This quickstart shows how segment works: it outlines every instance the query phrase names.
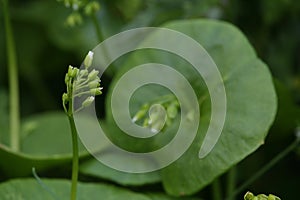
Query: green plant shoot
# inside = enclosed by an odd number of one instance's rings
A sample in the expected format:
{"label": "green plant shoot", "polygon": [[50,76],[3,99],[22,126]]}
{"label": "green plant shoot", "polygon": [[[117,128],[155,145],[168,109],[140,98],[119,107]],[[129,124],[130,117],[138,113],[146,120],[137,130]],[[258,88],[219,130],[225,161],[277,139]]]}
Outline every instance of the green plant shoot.
{"label": "green plant shoot", "polygon": [[[92,64],[93,56],[93,52],[90,51],[86,57],[84,61],[84,69],[79,69],[75,67],[69,66],[68,71],[65,77],[65,83],[67,88],[67,92],[62,95],[62,101],[64,110],[68,117],[71,129],[72,137],[73,152],[72,169],[72,178],[71,193],[70,200],[76,200],[77,191],[78,171],[79,160],[78,149],[78,138],[77,131],[75,125],[73,114],[88,106],[92,104],[94,100],[96,95],[102,94],[100,84],[100,79],[98,76],[99,71],[94,69],[90,71],[88,70]],[[73,104],[73,99],[77,97],[81,97],[83,96],[87,96],[83,102],[80,108],[74,111]]]}

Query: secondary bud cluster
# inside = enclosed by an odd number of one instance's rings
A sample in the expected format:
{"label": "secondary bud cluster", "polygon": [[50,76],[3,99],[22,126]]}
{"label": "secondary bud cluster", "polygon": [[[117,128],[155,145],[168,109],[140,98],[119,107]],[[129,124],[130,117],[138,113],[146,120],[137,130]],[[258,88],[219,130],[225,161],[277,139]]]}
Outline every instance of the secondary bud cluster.
{"label": "secondary bud cluster", "polygon": [[72,9],[72,13],[67,17],[66,21],[66,25],[73,27],[74,26],[79,25],[83,22],[82,11],[81,13],[82,9],[86,15],[91,16],[93,15],[100,10],[100,5],[97,1],[93,1],[75,0],[58,0],[59,2],[63,2],[66,7]]}
{"label": "secondary bud cluster", "polygon": [[92,64],[93,58],[93,52],[90,51],[85,58],[83,63],[84,65],[84,69],[79,69],[70,65],[66,74],[65,79],[65,83],[67,87],[67,92],[62,95],[63,106],[65,110],[65,112],[68,112],[66,105],[71,102],[74,97],[83,97],[85,98],[80,109],[81,109],[88,106],[92,104],[95,98],[94,96],[102,94],[102,87],[100,87],[100,78],[98,77],[99,71],[98,71],[94,69],[90,71],[89,70]]}
{"label": "secondary bud cluster", "polygon": [[270,194],[269,196],[262,194],[260,194],[256,196],[252,193],[251,192],[247,192],[244,197],[244,200],[280,200],[280,198],[274,195]]}
{"label": "secondary bud cluster", "polygon": [[[136,123],[134,122],[142,121],[142,123],[143,127],[147,127],[154,133],[156,133],[165,128],[171,125],[173,120],[175,119],[178,114],[179,106],[179,104],[175,96],[171,95],[172,96],[166,96],[162,97],[156,101],[142,105],[138,112],[136,113],[132,119],[132,122]],[[163,126],[166,124],[166,127]],[[149,115],[146,114],[149,113]]]}

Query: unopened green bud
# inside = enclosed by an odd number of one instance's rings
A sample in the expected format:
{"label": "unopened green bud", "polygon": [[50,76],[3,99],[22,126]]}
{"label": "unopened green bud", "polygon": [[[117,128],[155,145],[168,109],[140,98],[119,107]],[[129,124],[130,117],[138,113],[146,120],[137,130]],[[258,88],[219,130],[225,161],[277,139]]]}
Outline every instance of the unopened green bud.
{"label": "unopened green bud", "polygon": [[90,81],[94,80],[99,76],[97,76],[99,72],[100,71],[98,71],[94,69],[89,73],[88,78]]}
{"label": "unopened green bud", "polygon": [[69,82],[70,78],[68,74],[69,73],[66,73],[65,78],[65,84],[69,84],[67,83]]}
{"label": "unopened green bud", "polygon": [[101,89],[102,91],[102,87],[100,87],[96,88],[90,89],[91,94],[96,96],[97,95],[103,94],[102,93]]}
{"label": "unopened green bud", "polygon": [[94,81],[88,83],[90,89],[96,88],[100,86],[100,84],[98,80],[94,80]]}
{"label": "unopened green bud", "polygon": [[79,75],[80,76],[82,77],[88,75],[88,70],[84,69],[85,70],[80,70]]}
{"label": "unopened green bud", "polygon": [[268,200],[282,200],[280,198],[274,195],[270,194],[268,197]]}
{"label": "unopened green bud", "polygon": [[145,118],[145,119],[143,123],[143,127],[147,127],[149,124],[149,118]]}
{"label": "unopened green bud", "polygon": [[156,123],[151,125],[151,129],[150,129],[152,133],[157,133],[161,130],[160,125],[160,123]]}
{"label": "unopened green bud", "polygon": [[62,98],[63,104],[66,104],[69,100],[68,94],[67,93],[63,93]]}
{"label": "unopened green bud", "polygon": [[143,118],[147,112],[147,110],[143,109],[141,110],[139,110],[132,119],[132,122],[135,122]]}
{"label": "unopened green bud", "polygon": [[166,111],[165,110],[163,106],[159,104],[155,104],[153,105],[152,105],[149,111],[149,116],[150,118],[149,123],[151,127],[151,131],[154,133],[158,133],[163,127],[166,121],[167,117]]}
{"label": "unopened green bud", "polygon": [[251,200],[255,197],[253,193],[249,192],[247,192],[244,196],[244,200]]}
{"label": "unopened green bud", "polygon": [[78,68],[74,68],[73,70],[73,74],[75,78],[78,74],[79,72],[79,69]]}
{"label": "unopened green bud", "polygon": [[149,104],[144,104],[140,109],[135,115],[132,120],[132,122],[135,122],[143,118],[147,112],[149,108]]}
{"label": "unopened green bud", "polygon": [[90,96],[84,101],[83,101],[82,105],[83,107],[87,107],[92,104],[95,98],[94,96]]}
{"label": "unopened green bud", "polygon": [[76,76],[79,71],[79,69],[71,66],[72,65],[69,65],[68,74],[69,77],[71,78],[75,78]]}
{"label": "unopened green bud", "polygon": [[66,24],[71,27],[73,27],[77,25],[80,25],[82,22],[83,21],[81,15],[77,12],[73,12],[75,13],[70,14],[66,20]]}
{"label": "unopened green bud", "polygon": [[276,200],[276,197],[275,196],[270,194],[268,197],[268,200]]}
{"label": "unopened green bud", "polygon": [[73,71],[74,66],[73,68],[73,66],[69,65],[68,70],[68,76],[69,74],[70,78]]}
{"label": "unopened green bud", "polygon": [[155,104],[153,105],[152,105],[149,111],[150,123],[151,125],[151,123],[156,121],[160,121],[166,118],[167,117],[166,114],[164,107],[160,104]]}
{"label": "unopened green bud", "polygon": [[245,200],[281,200],[280,198],[276,196],[271,194],[268,196],[264,194],[260,194],[256,196],[252,195],[254,194],[250,192],[247,192],[244,197]]}
{"label": "unopened green bud", "polygon": [[156,133],[157,133],[163,128],[164,124],[165,121],[163,120],[155,120],[157,121],[153,121],[150,125],[151,129],[150,128],[151,132]]}
{"label": "unopened green bud", "polygon": [[93,58],[94,53],[91,51],[89,51],[84,60],[84,65],[87,70],[92,64]]}
{"label": "unopened green bud", "polygon": [[175,103],[171,103],[167,108],[167,114],[169,118],[173,119],[177,116],[178,112],[178,109],[176,104]]}
{"label": "unopened green bud", "polygon": [[95,13],[100,10],[100,4],[98,2],[94,1],[93,1],[89,3],[85,6],[85,14],[87,15],[91,15]]}
{"label": "unopened green bud", "polygon": [[258,196],[257,194],[257,199],[260,200],[268,200],[268,196],[267,196],[263,194],[259,194]]}

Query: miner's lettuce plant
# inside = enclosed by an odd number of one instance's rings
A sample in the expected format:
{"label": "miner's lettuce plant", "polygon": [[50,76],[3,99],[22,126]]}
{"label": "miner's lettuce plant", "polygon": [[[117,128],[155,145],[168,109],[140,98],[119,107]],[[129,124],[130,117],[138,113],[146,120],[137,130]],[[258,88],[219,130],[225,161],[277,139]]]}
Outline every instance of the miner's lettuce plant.
{"label": "miner's lettuce plant", "polygon": [[[239,166],[235,166],[264,144],[270,128],[274,121],[277,108],[277,98],[281,99],[283,95],[276,95],[273,78],[270,73],[268,66],[259,59],[250,43],[241,31],[231,24],[217,20],[195,19],[168,22],[160,27],[177,30],[193,38],[204,47],[216,63],[223,79],[227,96],[227,116],[221,138],[211,153],[203,159],[197,159],[198,152],[211,118],[211,104],[208,90],[203,80],[186,61],[170,53],[151,50],[137,51],[125,56],[119,63],[114,63],[113,69],[109,76],[113,77],[105,87],[105,118],[99,119],[111,140],[116,144],[121,146],[125,144],[133,151],[142,152],[163,146],[172,139],[180,120],[180,103],[171,92],[160,87],[150,85],[137,91],[132,98],[130,104],[130,112],[133,122],[148,128],[155,133],[162,131],[160,135],[145,141],[141,141],[127,136],[115,123],[110,107],[110,103],[114,87],[123,74],[139,64],[153,62],[165,64],[174,68],[186,77],[196,92],[201,112],[201,118],[196,139],[188,150],[180,159],[160,171],[144,174],[130,174],[110,169],[90,156],[78,139],[73,114],[91,105],[102,92],[98,71],[90,68],[94,55],[91,50],[85,58],[81,68],[69,66],[64,81],[67,89],[62,98],[62,108],[65,112],[50,112],[20,119],[18,71],[18,63],[17,58],[9,9],[8,0],[2,0],[7,58],[9,95],[0,90],[0,116],[9,116],[8,120],[0,117],[0,142],[0,170],[6,177],[6,181],[0,184],[0,196],[2,200],[15,199],[107,199],[155,199],[159,200],[170,199],[199,199],[199,196],[208,199],[233,199],[242,194],[261,176],[299,146],[299,133],[294,141],[249,178],[244,178],[242,184],[237,184]],[[98,1],[72,1],[66,0],[61,2],[71,10],[62,23],[79,28],[86,23],[85,15],[90,18],[99,42],[103,41],[103,31],[99,22],[99,14],[102,10]],[[274,200],[280,199],[274,195],[255,195],[248,193],[243,197],[247,200],[263,199]],[[78,107],[74,107],[72,98],[82,98],[82,104]],[[23,176],[32,176],[33,167],[35,179],[22,179]],[[162,107],[167,111],[163,116],[157,114]],[[50,170],[60,169],[64,175],[59,175]],[[61,179],[66,177],[72,169],[71,180]],[[133,160],[138,165],[146,165],[143,161]],[[210,185],[211,194],[203,193]],[[121,91],[119,98],[125,96],[127,91]],[[9,105],[9,113],[2,112]],[[106,152],[110,156],[108,148],[98,152]],[[52,179],[39,178],[37,174],[47,177]],[[165,76],[172,81],[177,81],[172,77]],[[158,189],[148,190],[151,185]],[[277,190],[271,192],[277,195]],[[294,107],[290,110],[299,110]],[[136,192],[131,190],[136,187]],[[151,39],[151,33],[147,39]],[[103,8],[107,9],[106,3]]]}
{"label": "miner's lettuce plant", "polygon": [[[76,200],[77,190],[78,171],[79,165],[78,135],[75,124],[74,117],[74,113],[79,112],[83,108],[91,105],[94,100],[96,95],[102,94],[100,84],[100,80],[98,76],[99,71],[95,70],[89,71],[89,69],[92,63],[93,57],[93,52],[90,51],[86,57],[84,61],[84,69],[81,70],[75,67],[69,66],[68,71],[65,77],[65,82],[67,89],[67,93],[62,94],[62,101],[65,112],[68,117],[71,129],[72,137],[73,158],[72,162],[72,177],[71,196],[70,200]],[[80,107],[76,110],[74,110],[73,103],[73,99],[77,97],[81,97],[82,96],[87,96]]]}

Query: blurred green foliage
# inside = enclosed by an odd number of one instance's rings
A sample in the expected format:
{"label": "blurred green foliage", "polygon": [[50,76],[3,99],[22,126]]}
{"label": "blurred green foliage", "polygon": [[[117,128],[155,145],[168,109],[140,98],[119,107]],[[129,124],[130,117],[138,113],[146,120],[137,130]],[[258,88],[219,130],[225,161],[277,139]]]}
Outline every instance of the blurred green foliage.
{"label": "blurred green foliage", "polygon": [[[150,0],[146,1],[138,0],[100,0],[101,10],[97,16],[105,38],[126,29],[144,26],[157,26],[170,20],[197,18],[201,17],[208,18],[215,18],[228,21],[238,26],[248,37],[261,58],[269,65],[274,76],[280,80],[291,90],[296,101],[300,101],[299,89],[300,85],[300,2],[296,0],[257,0],[249,1],[227,0],[189,0],[185,1],[177,0]],[[84,23],[74,28],[66,27],[65,20],[71,11],[53,0],[39,1],[35,0],[19,1],[15,0],[10,2],[11,10],[19,61],[22,97],[22,111],[23,116],[32,112],[50,109],[61,109],[56,100],[63,89],[62,75],[67,64],[79,65],[86,52],[98,44],[95,31],[91,21],[88,17],[84,17]],[[0,41],[0,82],[2,86],[7,84],[6,57],[2,14],[0,20],[1,24]],[[34,105],[31,100],[35,99]]]}

